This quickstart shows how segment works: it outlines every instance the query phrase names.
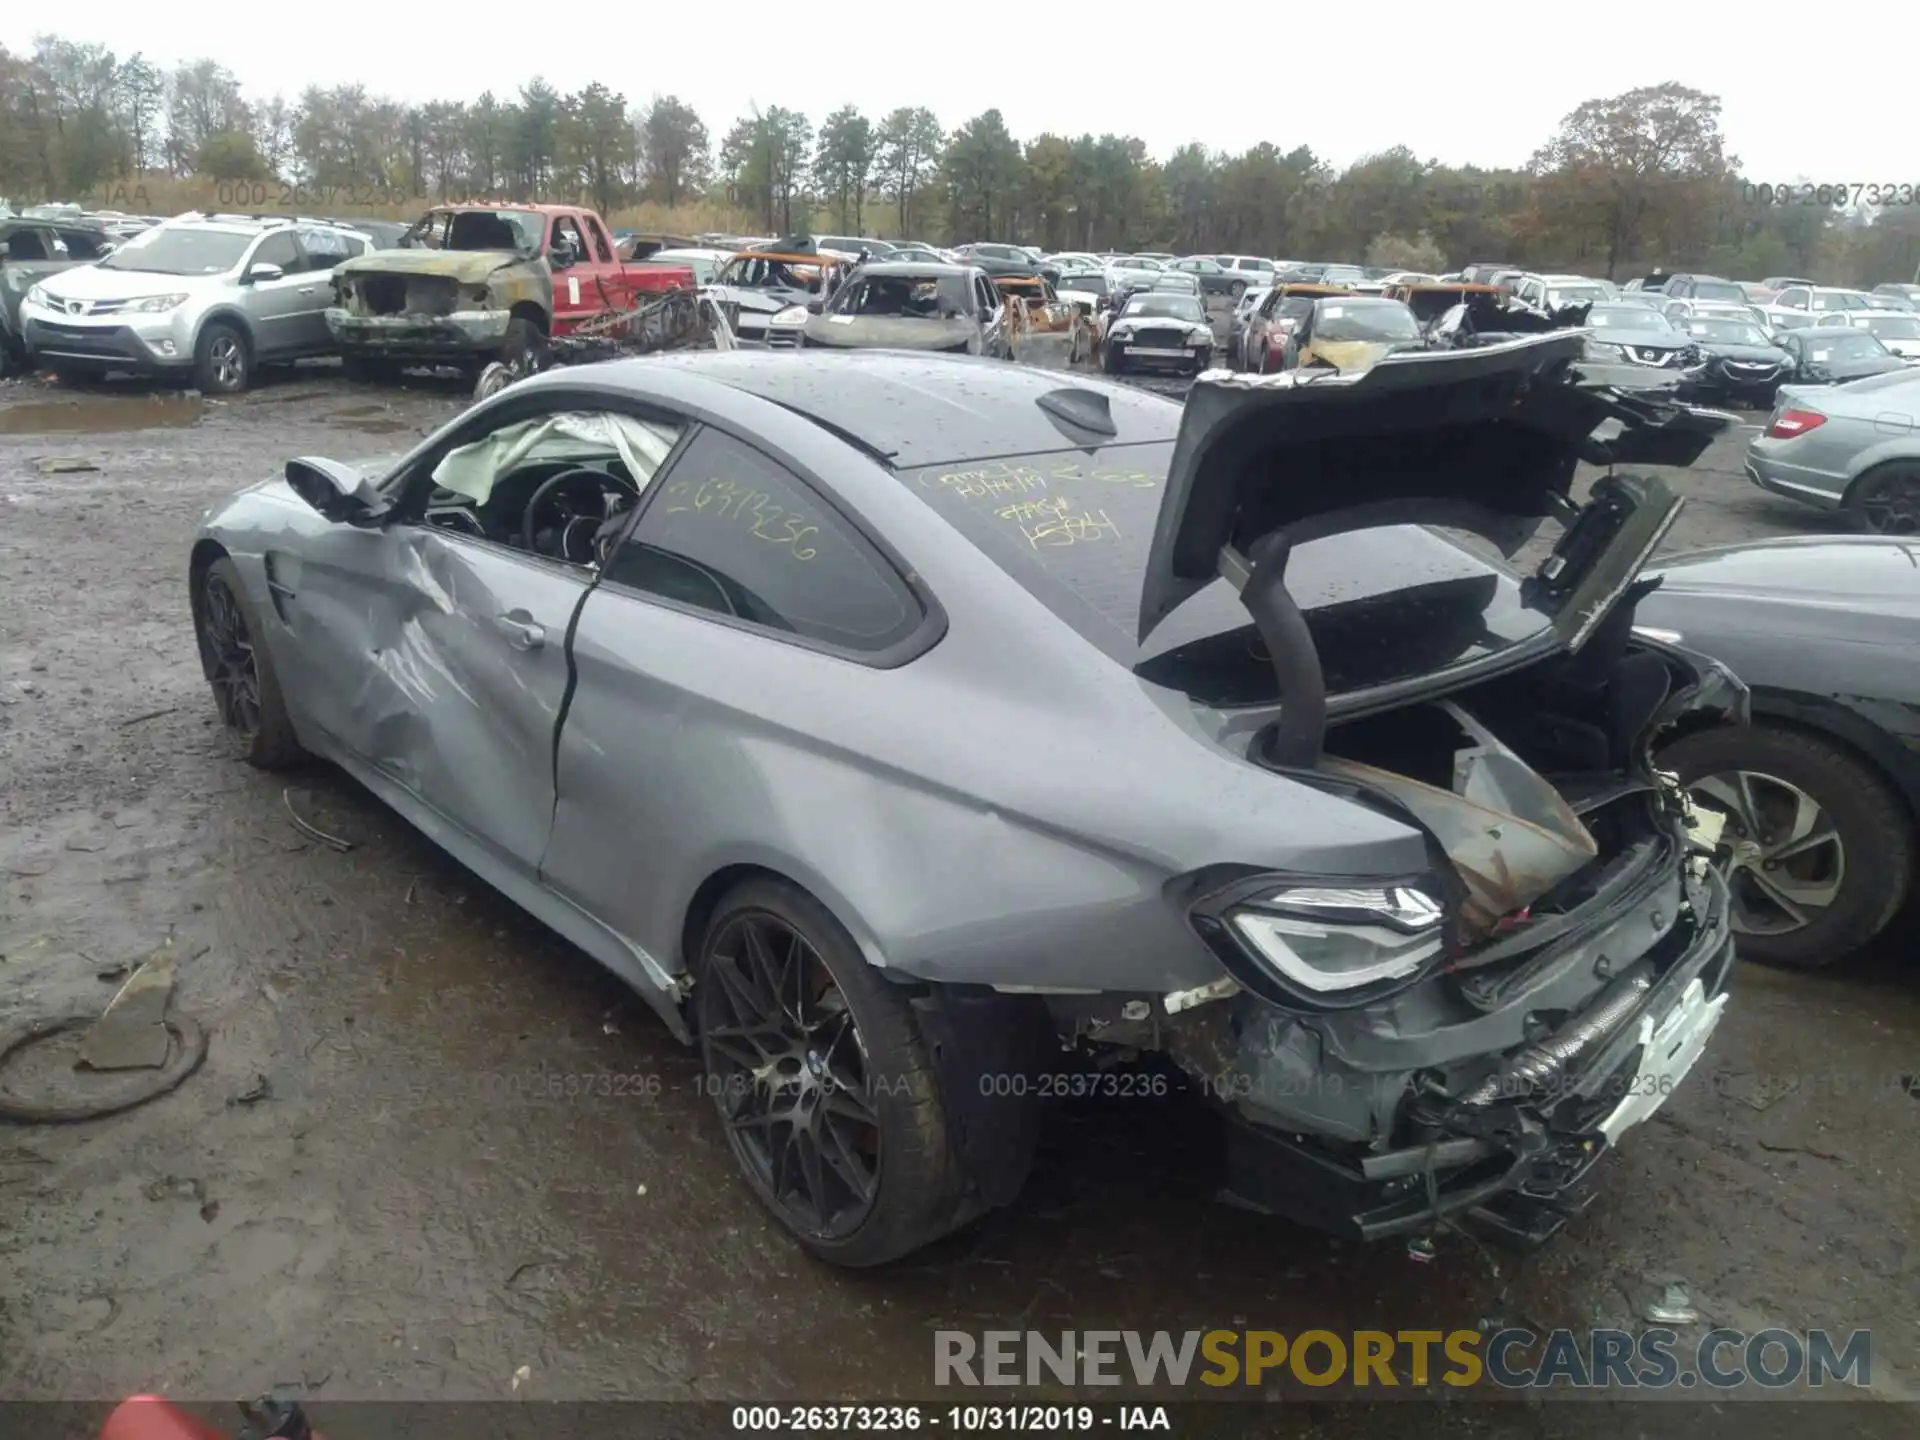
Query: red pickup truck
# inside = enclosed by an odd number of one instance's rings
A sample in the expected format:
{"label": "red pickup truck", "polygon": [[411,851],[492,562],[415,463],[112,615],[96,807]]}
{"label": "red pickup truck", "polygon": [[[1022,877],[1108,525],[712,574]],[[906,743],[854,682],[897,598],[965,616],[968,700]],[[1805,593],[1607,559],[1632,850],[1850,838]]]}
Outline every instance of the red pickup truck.
{"label": "red pickup truck", "polygon": [[365,375],[406,365],[455,365],[474,371],[495,359],[518,369],[555,336],[567,335],[601,316],[630,311],[648,296],[676,288],[695,288],[694,272],[684,267],[624,264],[618,259],[606,225],[596,212],[579,207],[502,201],[439,206],[428,212],[403,235],[395,248],[373,250],[333,269],[334,300],[326,321],[350,368]]}

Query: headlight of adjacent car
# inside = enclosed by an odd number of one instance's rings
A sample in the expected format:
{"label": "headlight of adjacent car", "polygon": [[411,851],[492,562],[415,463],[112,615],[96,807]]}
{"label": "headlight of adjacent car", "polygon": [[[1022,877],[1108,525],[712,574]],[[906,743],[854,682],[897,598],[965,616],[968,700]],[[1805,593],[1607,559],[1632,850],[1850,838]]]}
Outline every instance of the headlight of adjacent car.
{"label": "headlight of adjacent car", "polygon": [[1626,357],[1624,346],[1589,340],[1585,344],[1586,358],[1598,360],[1613,360],[1624,361]]}
{"label": "headlight of adjacent car", "polygon": [[49,300],[43,285],[35,284],[26,292],[25,301],[38,306],[45,307],[49,305]]}
{"label": "headlight of adjacent car", "polygon": [[786,308],[773,314],[768,321],[769,325],[784,327],[804,327],[810,317],[810,313],[805,306],[798,305]]}
{"label": "headlight of adjacent car", "polygon": [[1131,341],[1134,332],[1130,326],[1118,325],[1110,329],[1109,339],[1122,342]]}
{"label": "headlight of adjacent car", "polygon": [[1199,347],[1210,346],[1214,339],[1213,332],[1208,328],[1197,327],[1189,333],[1188,344],[1192,347]]}
{"label": "headlight of adjacent car", "polygon": [[129,302],[124,308],[128,313],[161,313],[175,309],[186,302],[189,297],[186,293],[175,293],[150,296]]}
{"label": "headlight of adjacent car", "polygon": [[1442,951],[1444,910],[1439,901],[1417,884],[1407,883],[1350,887],[1312,886],[1286,887],[1256,895],[1229,911],[1228,919],[1238,939],[1284,980],[1308,991],[1321,993],[1350,990],[1414,974]]}

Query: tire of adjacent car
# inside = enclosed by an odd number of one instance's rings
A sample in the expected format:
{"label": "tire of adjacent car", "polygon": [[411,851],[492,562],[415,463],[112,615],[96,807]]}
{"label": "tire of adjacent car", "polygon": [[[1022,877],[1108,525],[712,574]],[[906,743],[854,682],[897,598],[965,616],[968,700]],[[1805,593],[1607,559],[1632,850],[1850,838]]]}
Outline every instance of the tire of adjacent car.
{"label": "tire of adjacent car", "polygon": [[1246,281],[1235,280],[1230,284],[1229,292],[1236,305],[1243,296],[1247,288]]}
{"label": "tire of adjacent car", "polygon": [[1880,933],[1904,905],[1914,882],[1915,832],[1913,816],[1890,782],[1854,751],[1811,730],[1758,719],[1748,727],[1717,727],[1685,736],[1660,750],[1659,766],[1677,773],[1684,787],[1711,775],[1737,771],[1773,776],[1805,792],[1828,814],[1840,834],[1846,868],[1837,899],[1819,917],[1800,929],[1776,935],[1738,934],[1734,940],[1739,957],[1784,967],[1821,968],[1845,959]]}
{"label": "tire of adjacent car", "polygon": [[258,726],[246,731],[227,724],[226,731],[239,758],[262,770],[282,770],[296,767],[308,757],[297,741],[269,649],[263,640],[257,613],[249,601],[240,573],[231,558],[222,557],[214,561],[197,579],[192,598],[197,642],[205,675],[212,684],[214,663],[206,633],[206,598],[210,586],[219,585],[226,587],[245,626],[250,641],[257,685],[260,717]]}
{"label": "tire of adjacent car", "polygon": [[[203,326],[195,342],[193,374],[195,384],[205,394],[232,394],[246,390],[252,375],[252,352],[247,336],[238,325],[226,320],[211,320]],[[232,378],[221,375],[221,361],[230,357],[238,367]]]}
{"label": "tire of adjacent car", "polygon": [[517,373],[530,373],[538,364],[546,347],[545,337],[532,321],[519,315],[511,319],[497,359]]}
{"label": "tire of adjacent car", "polygon": [[[814,897],[789,881],[767,877],[746,881],[723,896],[707,924],[697,957],[696,985],[715,983],[710,970],[716,942],[740,912],[767,912],[801,935],[822,961],[852,1012],[869,1073],[887,1077],[870,1095],[880,1134],[876,1198],[857,1230],[832,1240],[794,1227],[748,1162],[736,1152],[735,1160],[755,1197],[805,1250],[831,1263],[856,1269],[882,1265],[917,1250],[963,1224],[978,1211],[966,1203],[967,1175],[951,1141],[933,1058],[914,1017],[906,989],[876,974],[844,926]],[[724,1124],[727,1118],[724,1085],[708,1083]],[[718,1072],[702,1038],[702,1061],[708,1082],[717,1082]],[[729,1127],[729,1148],[739,1143]]]}
{"label": "tire of adjacent car", "polygon": [[1123,373],[1123,364],[1113,344],[1110,341],[1103,345],[1101,362],[1104,373],[1117,376]]}
{"label": "tire of adjacent car", "polygon": [[[1897,535],[1920,534],[1920,461],[1892,460],[1868,470],[1851,485],[1843,504],[1843,515],[1850,528],[1859,533]],[[1893,518],[1898,523],[1901,518],[1909,528],[1903,529],[1876,523],[1867,508],[1891,486],[1899,486],[1907,490],[1903,515],[1897,513]]]}

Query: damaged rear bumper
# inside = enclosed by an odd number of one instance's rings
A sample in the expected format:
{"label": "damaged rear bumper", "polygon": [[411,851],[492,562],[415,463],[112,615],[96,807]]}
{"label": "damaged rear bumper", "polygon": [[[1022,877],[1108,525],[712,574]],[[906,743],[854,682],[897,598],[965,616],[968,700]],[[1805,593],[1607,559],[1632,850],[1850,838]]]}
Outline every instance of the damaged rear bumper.
{"label": "damaged rear bumper", "polygon": [[[1516,1245],[1542,1243],[1592,1202],[1589,1174],[1624,1131],[1653,1113],[1682,1079],[1719,1019],[1733,960],[1725,884],[1716,870],[1690,865],[1679,917],[1661,916],[1658,907],[1674,904],[1665,885],[1627,908],[1617,921],[1555,960],[1554,972],[1606,976],[1565,1024],[1574,1027],[1624,991],[1635,1003],[1615,1007],[1609,1025],[1542,1085],[1479,1105],[1422,1094],[1422,1075],[1401,1066],[1373,1068],[1389,1051],[1360,1034],[1350,1048],[1328,1043],[1320,1075],[1285,1074],[1258,1052],[1274,1032],[1238,1023],[1234,1054],[1213,1054],[1251,1070],[1250,1093],[1230,1095],[1227,1200],[1329,1231],[1368,1240],[1427,1230],[1457,1216]],[[1405,1142],[1387,1147],[1320,1142],[1286,1113],[1341,1105],[1339,1091],[1374,1090],[1361,1104],[1394,1115]],[[1494,1026],[1559,1011],[1558,981],[1543,973],[1499,1009],[1468,1023]],[[1606,960],[1631,933],[1670,917],[1675,923],[1639,960],[1613,969]],[[1528,1043],[1502,1054],[1507,1067],[1528,1060]]]}
{"label": "damaged rear bumper", "polygon": [[505,340],[512,317],[508,309],[456,311],[442,315],[358,315],[336,306],[326,310],[326,323],[342,353],[394,359],[478,356],[499,350]]}

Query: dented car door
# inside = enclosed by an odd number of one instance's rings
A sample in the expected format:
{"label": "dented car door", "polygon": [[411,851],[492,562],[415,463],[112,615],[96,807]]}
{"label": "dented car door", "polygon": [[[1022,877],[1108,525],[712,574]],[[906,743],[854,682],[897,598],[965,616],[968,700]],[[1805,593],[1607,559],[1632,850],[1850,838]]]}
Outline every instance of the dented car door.
{"label": "dented car door", "polygon": [[523,873],[534,874],[546,843],[553,805],[553,735],[567,686],[566,634],[588,584],[588,574],[574,567],[417,522],[376,529],[337,525],[310,539],[295,576],[282,573],[278,596],[305,662],[283,676],[305,713],[342,746]]}

